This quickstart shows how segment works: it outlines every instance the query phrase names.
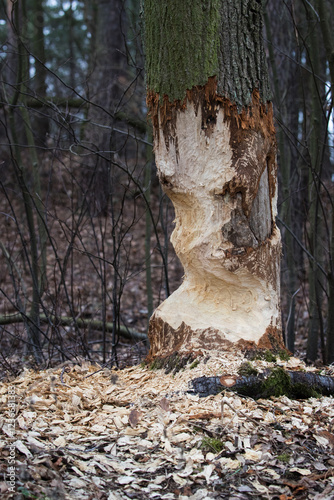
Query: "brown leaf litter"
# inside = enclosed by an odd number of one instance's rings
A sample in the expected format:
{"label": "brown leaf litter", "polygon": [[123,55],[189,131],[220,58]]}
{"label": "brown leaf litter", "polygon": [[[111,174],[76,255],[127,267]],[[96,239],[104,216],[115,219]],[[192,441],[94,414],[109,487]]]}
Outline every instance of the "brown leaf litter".
{"label": "brown leaf litter", "polygon": [[[25,370],[19,378],[3,384],[0,389],[1,406],[0,429],[1,477],[0,488],[1,498],[96,499],[110,500],[133,499],[187,499],[191,500],[214,499],[308,499],[325,500],[334,499],[334,400],[330,396],[299,401],[284,397],[255,400],[234,394],[227,389],[220,394],[203,398],[188,392],[189,380],[201,376],[235,376],[244,359],[241,353],[225,353],[220,356],[204,358],[175,374],[165,374],[163,370],[152,371],[147,367],[137,366],[120,370],[100,370],[88,362],[37,372]],[[278,361],[278,365],[293,369],[308,369],[299,359],[291,358],[288,362]],[[16,462],[15,487],[11,489],[9,464],[14,449]],[[254,362],[258,371],[274,364],[259,360]],[[11,427],[12,400],[15,400],[15,428]],[[333,368],[326,368],[324,374],[333,375]]]}

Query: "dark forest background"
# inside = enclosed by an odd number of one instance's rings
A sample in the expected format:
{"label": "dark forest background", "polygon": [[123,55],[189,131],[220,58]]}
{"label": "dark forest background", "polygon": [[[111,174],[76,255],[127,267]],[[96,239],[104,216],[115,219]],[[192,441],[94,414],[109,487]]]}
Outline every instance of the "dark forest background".
{"label": "dark forest background", "polygon": [[[151,127],[146,115],[144,53],[141,35],[141,6],[139,0],[21,0],[15,1],[0,2],[0,360],[1,372],[15,374],[25,366],[47,366],[81,357],[110,366],[122,366],[140,361],[147,352],[146,334],[149,318],[154,308],[178,286],[182,279],[182,268],[169,242],[173,224],[173,207],[159,186],[153,157]],[[264,33],[276,118],[279,170],[278,222],[283,242],[281,297],[285,342],[290,351],[312,362],[334,363],[334,154],[333,147],[334,3],[330,0],[269,0],[264,2]]]}

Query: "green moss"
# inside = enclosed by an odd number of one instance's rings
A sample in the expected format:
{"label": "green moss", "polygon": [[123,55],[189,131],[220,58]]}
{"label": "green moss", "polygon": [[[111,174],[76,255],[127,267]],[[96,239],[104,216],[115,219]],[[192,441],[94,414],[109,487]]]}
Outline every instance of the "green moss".
{"label": "green moss", "polygon": [[190,353],[186,355],[182,355],[182,356],[177,353],[173,353],[173,354],[164,358],[157,358],[153,360],[149,367],[151,371],[152,370],[165,369],[165,373],[168,374],[172,372],[174,374],[183,369],[189,362],[193,362],[194,356]]}
{"label": "green moss", "polygon": [[270,350],[256,350],[258,351],[252,353],[250,359],[255,360],[263,360],[267,362],[273,362],[273,363],[277,362],[277,357],[278,357],[283,361],[287,361],[291,358],[290,357],[289,353],[284,349],[278,349],[273,352]]}
{"label": "green moss", "polygon": [[271,351],[267,350],[263,353],[263,359],[268,362],[276,362],[277,360],[276,356],[271,352]]}
{"label": "green moss", "polygon": [[149,369],[151,370],[155,370],[162,369],[164,366],[164,359],[160,358],[157,358],[150,364]]}
{"label": "green moss", "polygon": [[278,397],[284,395],[291,395],[291,386],[292,388],[291,380],[287,372],[283,368],[277,367],[279,368],[275,368],[263,383],[262,388],[263,395],[267,397],[271,396]]}
{"label": "green moss", "polygon": [[189,369],[193,369],[198,366],[199,362],[201,362],[197,359],[190,365]]}
{"label": "green moss", "polygon": [[186,90],[198,85],[205,85],[210,77],[218,74],[218,57],[220,45],[219,29],[220,25],[220,0],[184,0],[180,1],[176,0],[144,0],[144,20],[147,85],[148,89],[160,94],[160,96],[167,95],[171,103],[176,99],[183,100],[186,94]]}
{"label": "green moss", "polygon": [[224,444],[220,439],[208,437],[204,437],[201,443],[201,449],[206,452],[210,451],[215,453],[219,453],[224,448]]}
{"label": "green moss", "polygon": [[[318,388],[302,383],[292,383],[290,376],[283,368],[277,367],[271,373],[262,383],[259,379],[258,383],[239,385],[238,386],[237,392],[242,395],[251,397],[256,399],[261,398],[267,398],[272,396],[277,397],[284,395],[292,399],[307,399],[312,397],[317,398],[321,397],[321,392]],[[248,376],[246,371],[245,376]]]}
{"label": "green moss", "polygon": [[267,362],[275,362],[277,361],[277,357],[276,356],[272,351],[268,350],[256,350],[251,353],[250,358],[252,360],[263,360]]}
{"label": "green moss", "polygon": [[309,385],[301,383],[296,383],[292,385],[291,390],[291,396],[296,399],[307,399],[312,397],[317,398],[321,397],[321,394],[313,387]]}
{"label": "green moss", "polygon": [[277,456],[277,459],[282,462],[287,463],[289,463],[290,459],[290,455],[288,453],[284,453],[282,454]]}
{"label": "green moss", "polygon": [[250,104],[253,90],[258,89],[263,102],[270,100],[267,66],[262,39],[263,24],[262,19],[262,2],[246,0],[238,1],[228,0],[144,0],[143,18],[144,22],[147,86],[149,90],[168,96],[170,102],[184,99],[187,90],[197,85],[205,85],[210,77],[217,76],[219,95],[228,97],[241,108]]}
{"label": "green moss", "polygon": [[[24,487],[19,487],[18,490],[21,494],[23,498],[33,499],[37,499],[36,495],[35,495],[27,489]],[[44,494],[43,497],[45,498]]]}
{"label": "green moss", "polygon": [[239,375],[248,377],[249,376],[254,376],[258,374],[258,370],[255,368],[253,366],[250,362],[245,362],[239,367],[238,372]]}
{"label": "green moss", "polygon": [[290,355],[289,355],[288,351],[284,350],[285,349],[280,349],[278,353],[278,355],[282,361],[288,361],[290,359]]}
{"label": "green moss", "polygon": [[311,397],[319,398],[321,395],[316,388],[304,383],[295,383],[293,384],[289,375],[283,368],[278,367],[274,369],[265,381],[263,382],[261,390],[262,394],[266,397],[272,396],[277,397],[284,395],[288,396],[292,399],[307,399]]}

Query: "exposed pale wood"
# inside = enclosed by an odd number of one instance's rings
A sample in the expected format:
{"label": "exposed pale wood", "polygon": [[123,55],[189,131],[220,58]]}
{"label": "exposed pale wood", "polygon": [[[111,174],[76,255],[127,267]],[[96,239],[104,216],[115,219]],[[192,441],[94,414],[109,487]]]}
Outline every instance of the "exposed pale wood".
{"label": "exposed pale wood", "polygon": [[266,343],[263,347],[272,347],[273,341],[280,343],[279,280],[280,236],[275,224],[277,190],[276,185],[275,141],[272,129],[270,109],[262,109],[257,96],[253,96],[253,105],[249,113],[239,114],[236,108],[215,96],[208,104],[204,98],[189,92],[186,105],[171,112],[160,109],[158,113],[159,123],[156,129],[155,152],[160,180],[164,189],[173,202],[175,209],[175,227],[171,240],[184,268],[184,279],[180,288],[158,307],[152,318],[150,332],[151,356],[166,356],[175,351],[204,350],[225,348],[227,344],[239,342]]}

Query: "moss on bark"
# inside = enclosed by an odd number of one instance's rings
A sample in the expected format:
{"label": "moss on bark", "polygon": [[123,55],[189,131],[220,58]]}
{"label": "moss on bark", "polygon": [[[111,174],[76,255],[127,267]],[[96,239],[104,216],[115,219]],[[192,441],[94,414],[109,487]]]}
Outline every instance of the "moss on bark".
{"label": "moss on bark", "polygon": [[196,86],[204,86],[210,77],[216,77],[218,85],[217,92],[237,105],[239,110],[251,103],[253,89],[258,89],[262,101],[267,102],[270,98],[267,68],[263,47],[262,32],[262,0],[184,0],[180,3],[176,0],[144,0],[145,43],[147,82],[148,89],[162,97],[167,95],[169,102],[185,99],[186,92]]}
{"label": "moss on bark", "polygon": [[170,101],[181,100],[185,97],[186,91],[196,85],[204,85],[209,77],[218,73],[219,36],[220,16],[220,0],[184,0],[180,2],[176,0],[145,0],[144,9],[145,31],[145,42],[147,81],[148,89],[162,96],[167,95]]}

